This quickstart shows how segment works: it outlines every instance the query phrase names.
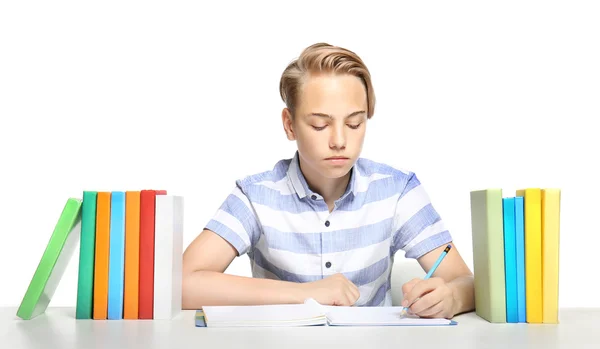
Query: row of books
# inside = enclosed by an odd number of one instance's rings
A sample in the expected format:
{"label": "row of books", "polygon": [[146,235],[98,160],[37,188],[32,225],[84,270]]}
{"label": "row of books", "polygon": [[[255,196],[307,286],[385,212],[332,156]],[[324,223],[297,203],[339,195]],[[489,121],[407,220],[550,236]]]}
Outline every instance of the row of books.
{"label": "row of books", "polygon": [[143,190],[139,191],[84,191],[82,198],[68,198],[16,315],[23,319],[30,319],[44,313],[78,244],[79,248],[76,319],[114,320],[125,319],[170,319],[181,311],[182,258],[183,246],[183,197],[169,194],[164,190]]}
{"label": "row of books", "polygon": [[481,190],[471,191],[470,195],[476,311],[478,316],[490,322],[499,323],[543,323],[558,324],[558,316],[560,211],[561,191],[555,188],[529,188],[517,190],[514,196],[503,196],[502,189],[491,188]]}

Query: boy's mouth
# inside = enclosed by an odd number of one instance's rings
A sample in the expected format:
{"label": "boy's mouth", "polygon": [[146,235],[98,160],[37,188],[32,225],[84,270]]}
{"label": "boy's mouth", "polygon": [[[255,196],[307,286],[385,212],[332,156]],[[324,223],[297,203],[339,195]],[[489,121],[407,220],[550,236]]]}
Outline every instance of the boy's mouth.
{"label": "boy's mouth", "polygon": [[336,156],[337,157],[331,157],[324,159],[330,164],[336,166],[343,166],[348,162],[349,158]]}

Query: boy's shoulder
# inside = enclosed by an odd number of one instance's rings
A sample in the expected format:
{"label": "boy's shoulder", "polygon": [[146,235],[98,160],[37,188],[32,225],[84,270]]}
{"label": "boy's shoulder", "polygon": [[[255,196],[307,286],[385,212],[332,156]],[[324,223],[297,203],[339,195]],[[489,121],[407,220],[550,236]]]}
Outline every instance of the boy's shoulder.
{"label": "boy's shoulder", "polygon": [[379,174],[380,175],[390,176],[396,179],[403,180],[407,180],[416,174],[412,171],[402,167],[398,167],[382,162],[377,161],[370,159],[361,157],[357,160],[356,164],[358,171],[362,176],[371,176]]}
{"label": "boy's shoulder", "polygon": [[271,182],[277,182],[285,178],[289,169],[289,167],[293,159],[289,158],[290,159],[282,159],[276,162],[272,169],[261,172],[251,174],[241,178],[236,181],[238,186],[246,186],[266,181]]}

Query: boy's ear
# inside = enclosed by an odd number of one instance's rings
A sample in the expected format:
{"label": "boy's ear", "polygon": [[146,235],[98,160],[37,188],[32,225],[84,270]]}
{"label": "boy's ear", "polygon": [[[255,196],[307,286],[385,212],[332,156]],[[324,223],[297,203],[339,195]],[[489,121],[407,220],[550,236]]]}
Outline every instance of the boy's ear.
{"label": "boy's ear", "polygon": [[295,133],[292,126],[293,126],[292,116],[291,113],[288,108],[284,108],[282,111],[282,121],[285,133],[286,133],[287,139],[291,141],[296,140]]}

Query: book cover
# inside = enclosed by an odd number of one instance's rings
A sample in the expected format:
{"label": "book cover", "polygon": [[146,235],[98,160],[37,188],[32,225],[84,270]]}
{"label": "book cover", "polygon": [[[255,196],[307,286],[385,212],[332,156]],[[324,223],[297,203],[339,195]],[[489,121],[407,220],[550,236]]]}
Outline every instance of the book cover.
{"label": "book cover", "polygon": [[525,248],[524,225],[524,203],[522,197],[515,197],[515,232],[516,237],[515,244],[516,248],[517,278],[517,293],[518,315],[518,323],[526,323],[526,294],[525,287],[526,289],[525,280]]}
{"label": "book cover", "polygon": [[75,198],[69,198],[66,202],[51,235],[43,254],[17,311],[17,316],[22,319],[29,320],[45,312],[63,275],[70,260],[78,244],[81,231],[81,208],[82,200]]}
{"label": "book cover", "polygon": [[154,281],[154,310],[153,319],[170,319],[177,315],[182,309],[182,282],[183,236],[183,197],[171,195],[157,195],[155,202],[155,232]]}
{"label": "book cover", "polygon": [[139,277],[139,288],[138,319],[153,319],[154,278],[154,261],[155,217],[155,200],[157,195],[167,195],[166,191],[162,190],[141,190],[140,195],[140,247],[139,256],[140,260]]}
{"label": "book cover", "polygon": [[140,231],[140,191],[126,191],[126,208],[125,239],[125,268],[124,291],[124,319],[138,319],[139,267]]}
{"label": "book cover", "polygon": [[542,255],[543,261],[542,265],[543,281],[543,323],[557,324],[559,320],[558,298],[559,294],[559,254],[560,220],[560,205],[561,193],[560,189],[552,188],[542,190],[541,194],[542,242],[543,248]]}
{"label": "book cover", "polygon": [[113,320],[118,320],[123,318],[123,303],[124,281],[125,246],[125,193],[121,191],[112,191],[111,196],[110,229],[109,261],[108,294],[108,303],[107,318]]}
{"label": "book cover", "polygon": [[508,323],[518,323],[517,275],[516,246],[515,217],[515,199],[511,197],[509,198],[503,198],[503,211],[504,243],[505,273],[506,305],[506,318]]}
{"label": "book cover", "polygon": [[526,318],[528,323],[543,323],[543,298],[542,275],[542,250],[541,209],[541,188],[527,188],[517,190],[516,195],[524,198],[524,207],[525,261],[526,307]]}
{"label": "book cover", "polygon": [[97,191],[84,191],[81,212],[81,232],[79,258],[76,310],[76,319],[92,319],[93,307],[94,261],[96,218],[96,209]]}
{"label": "book cover", "polygon": [[479,317],[493,323],[506,323],[506,298],[505,294],[503,225],[502,190],[490,188],[481,190],[471,191],[470,195],[474,274],[476,313]]}
{"label": "book cover", "polygon": [[96,242],[95,251],[94,274],[93,314],[93,319],[98,320],[106,320],[108,308],[108,293],[109,261],[110,231],[111,192],[97,192],[96,220]]}

